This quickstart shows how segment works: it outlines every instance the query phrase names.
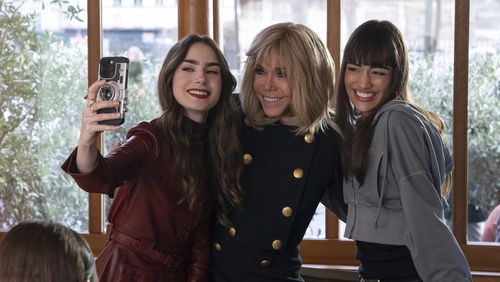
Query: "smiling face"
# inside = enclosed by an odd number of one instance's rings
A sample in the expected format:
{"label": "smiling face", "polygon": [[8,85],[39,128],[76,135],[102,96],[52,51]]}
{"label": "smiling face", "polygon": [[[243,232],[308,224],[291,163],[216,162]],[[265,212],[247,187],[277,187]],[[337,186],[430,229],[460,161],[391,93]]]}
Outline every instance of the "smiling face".
{"label": "smiling face", "polygon": [[222,83],[220,71],[220,66],[215,53],[208,45],[201,43],[194,43],[189,49],[185,58],[176,70],[173,77],[173,91],[175,99],[184,109],[186,116],[192,120],[200,123],[205,122],[208,115],[209,110],[216,105],[221,95]]}
{"label": "smiling face", "polygon": [[344,83],[349,99],[356,110],[358,112],[363,116],[369,115],[389,92],[389,88],[391,81],[391,70],[385,68],[368,66],[364,65],[347,64],[345,70]]}
{"label": "smiling face", "polygon": [[288,81],[286,71],[273,57],[267,56],[259,63],[255,65],[254,72],[253,89],[259,100],[266,116],[274,118],[280,117],[289,109],[292,99],[292,87]]}

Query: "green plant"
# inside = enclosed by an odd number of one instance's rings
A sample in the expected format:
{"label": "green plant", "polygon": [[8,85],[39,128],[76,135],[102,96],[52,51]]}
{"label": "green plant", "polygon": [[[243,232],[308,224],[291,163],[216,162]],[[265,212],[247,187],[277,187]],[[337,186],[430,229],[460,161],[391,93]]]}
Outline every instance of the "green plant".
{"label": "green plant", "polygon": [[[20,221],[37,218],[48,218],[62,222],[78,230],[86,229],[88,220],[86,199],[87,194],[76,188],[74,181],[63,174],[59,166],[75,144],[78,137],[78,127],[83,94],[86,90],[86,51],[70,48],[50,33],[37,34],[34,27],[35,13],[24,14],[21,10],[26,1],[13,2],[0,0],[0,25],[2,29],[0,36],[0,60],[2,67],[0,71],[0,170],[7,173],[0,174],[0,229],[6,229]],[[60,2],[68,7],[67,1],[51,1],[51,5]]]}
{"label": "green plant", "polygon": [[[500,201],[500,182],[497,175],[500,168],[500,126],[498,118],[500,111],[500,76],[494,73],[500,68],[500,54],[492,53],[485,53],[471,56],[469,68],[469,96],[468,119],[468,158],[469,162],[468,173],[468,198],[469,206],[480,208],[486,211],[493,209]],[[452,145],[452,121],[453,71],[452,66],[436,59],[430,59],[427,55],[411,51],[410,56],[410,88],[412,96],[421,105],[439,114],[445,121],[447,126],[446,137],[448,144]]]}
{"label": "green plant", "polygon": [[38,215],[37,210],[31,208],[39,200],[41,193],[39,188],[40,178],[37,174],[33,172],[32,165],[38,162],[37,156],[30,153],[36,150],[39,141],[32,134],[32,129],[35,123],[38,73],[36,71],[37,53],[40,47],[32,24],[34,14],[23,15],[20,11],[20,7],[4,1],[0,0],[0,25],[3,29],[0,33],[0,60],[2,67],[0,74],[0,171],[9,173],[0,174],[0,224],[0,228],[5,228],[19,221]]}

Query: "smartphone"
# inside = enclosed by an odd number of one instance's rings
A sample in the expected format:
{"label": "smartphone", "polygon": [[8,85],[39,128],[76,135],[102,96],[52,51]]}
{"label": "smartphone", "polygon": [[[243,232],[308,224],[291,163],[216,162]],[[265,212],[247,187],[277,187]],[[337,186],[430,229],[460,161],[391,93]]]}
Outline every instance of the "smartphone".
{"label": "smartphone", "polygon": [[106,83],[99,88],[97,94],[96,101],[119,101],[118,107],[100,109],[97,113],[120,113],[120,118],[116,119],[99,121],[98,124],[116,125],[120,125],[124,123],[125,119],[125,113],[127,110],[127,99],[128,77],[129,59],[125,57],[117,56],[111,57],[101,57],[99,64],[99,80],[106,80]]}

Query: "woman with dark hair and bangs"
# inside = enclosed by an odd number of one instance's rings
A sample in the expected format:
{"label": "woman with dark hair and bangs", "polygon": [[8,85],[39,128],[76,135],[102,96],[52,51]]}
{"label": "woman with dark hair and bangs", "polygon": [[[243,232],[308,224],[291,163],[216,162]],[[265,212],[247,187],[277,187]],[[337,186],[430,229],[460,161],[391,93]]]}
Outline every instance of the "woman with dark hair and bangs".
{"label": "woman with dark hair and bangs", "polygon": [[92,193],[111,194],[119,187],[108,215],[107,239],[106,246],[96,261],[100,281],[207,281],[210,239],[214,207],[217,221],[222,224],[228,224],[226,210],[238,205],[242,196],[239,181],[242,167],[241,160],[242,152],[238,137],[238,131],[241,115],[232,95],[236,82],[221,51],[211,37],[192,34],[182,39],[170,49],[165,59],[158,78],[158,94],[162,112],[157,119],[140,123],[129,130],[125,142],[105,157],[98,152],[95,144],[97,136],[103,131],[116,131],[120,126],[102,125],[98,121],[118,118],[120,114],[110,113],[98,113],[99,109],[115,107],[115,101],[95,101],[96,93],[104,81],[95,82],[89,87],[86,106],[83,110],[81,131],[77,147],[63,165],[63,170],[72,176],[81,188]]}
{"label": "woman with dark hair and bangs", "polygon": [[371,20],[362,24],[352,33],[345,47],[338,85],[336,111],[336,121],[343,135],[342,150],[342,162],[344,178],[344,199],[348,206],[348,213],[345,236],[356,240],[357,250],[356,256],[361,262],[359,269],[360,281],[472,281],[470,269],[462,251],[444,219],[444,210],[447,206],[446,199],[451,186],[452,158],[442,136],[445,125],[437,114],[427,111],[413,102],[408,91],[408,58],[407,49],[401,32],[391,22]]}

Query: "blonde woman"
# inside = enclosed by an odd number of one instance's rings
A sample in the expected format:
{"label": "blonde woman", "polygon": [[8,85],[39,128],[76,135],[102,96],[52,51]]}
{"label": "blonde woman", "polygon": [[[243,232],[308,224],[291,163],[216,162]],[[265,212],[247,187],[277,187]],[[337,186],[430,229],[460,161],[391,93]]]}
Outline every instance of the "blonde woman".
{"label": "blonde woman", "polygon": [[232,210],[228,215],[230,226],[216,224],[213,237],[211,268],[211,280],[219,282],[232,281],[303,281],[299,274],[301,263],[298,247],[320,200],[326,192],[330,193],[339,216],[343,218],[344,212],[341,191],[342,180],[338,140],[339,136],[333,124],[329,104],[334,92],[334,63],[327,49],[318,36],[309,28],[301,24],[279,23],[262,30],[255,38],[248,52],[244,71],[241,98],[245,118],[241,136],[244,152],[243,158],[244,170],[242,184],[244,199],[240,208]]}

